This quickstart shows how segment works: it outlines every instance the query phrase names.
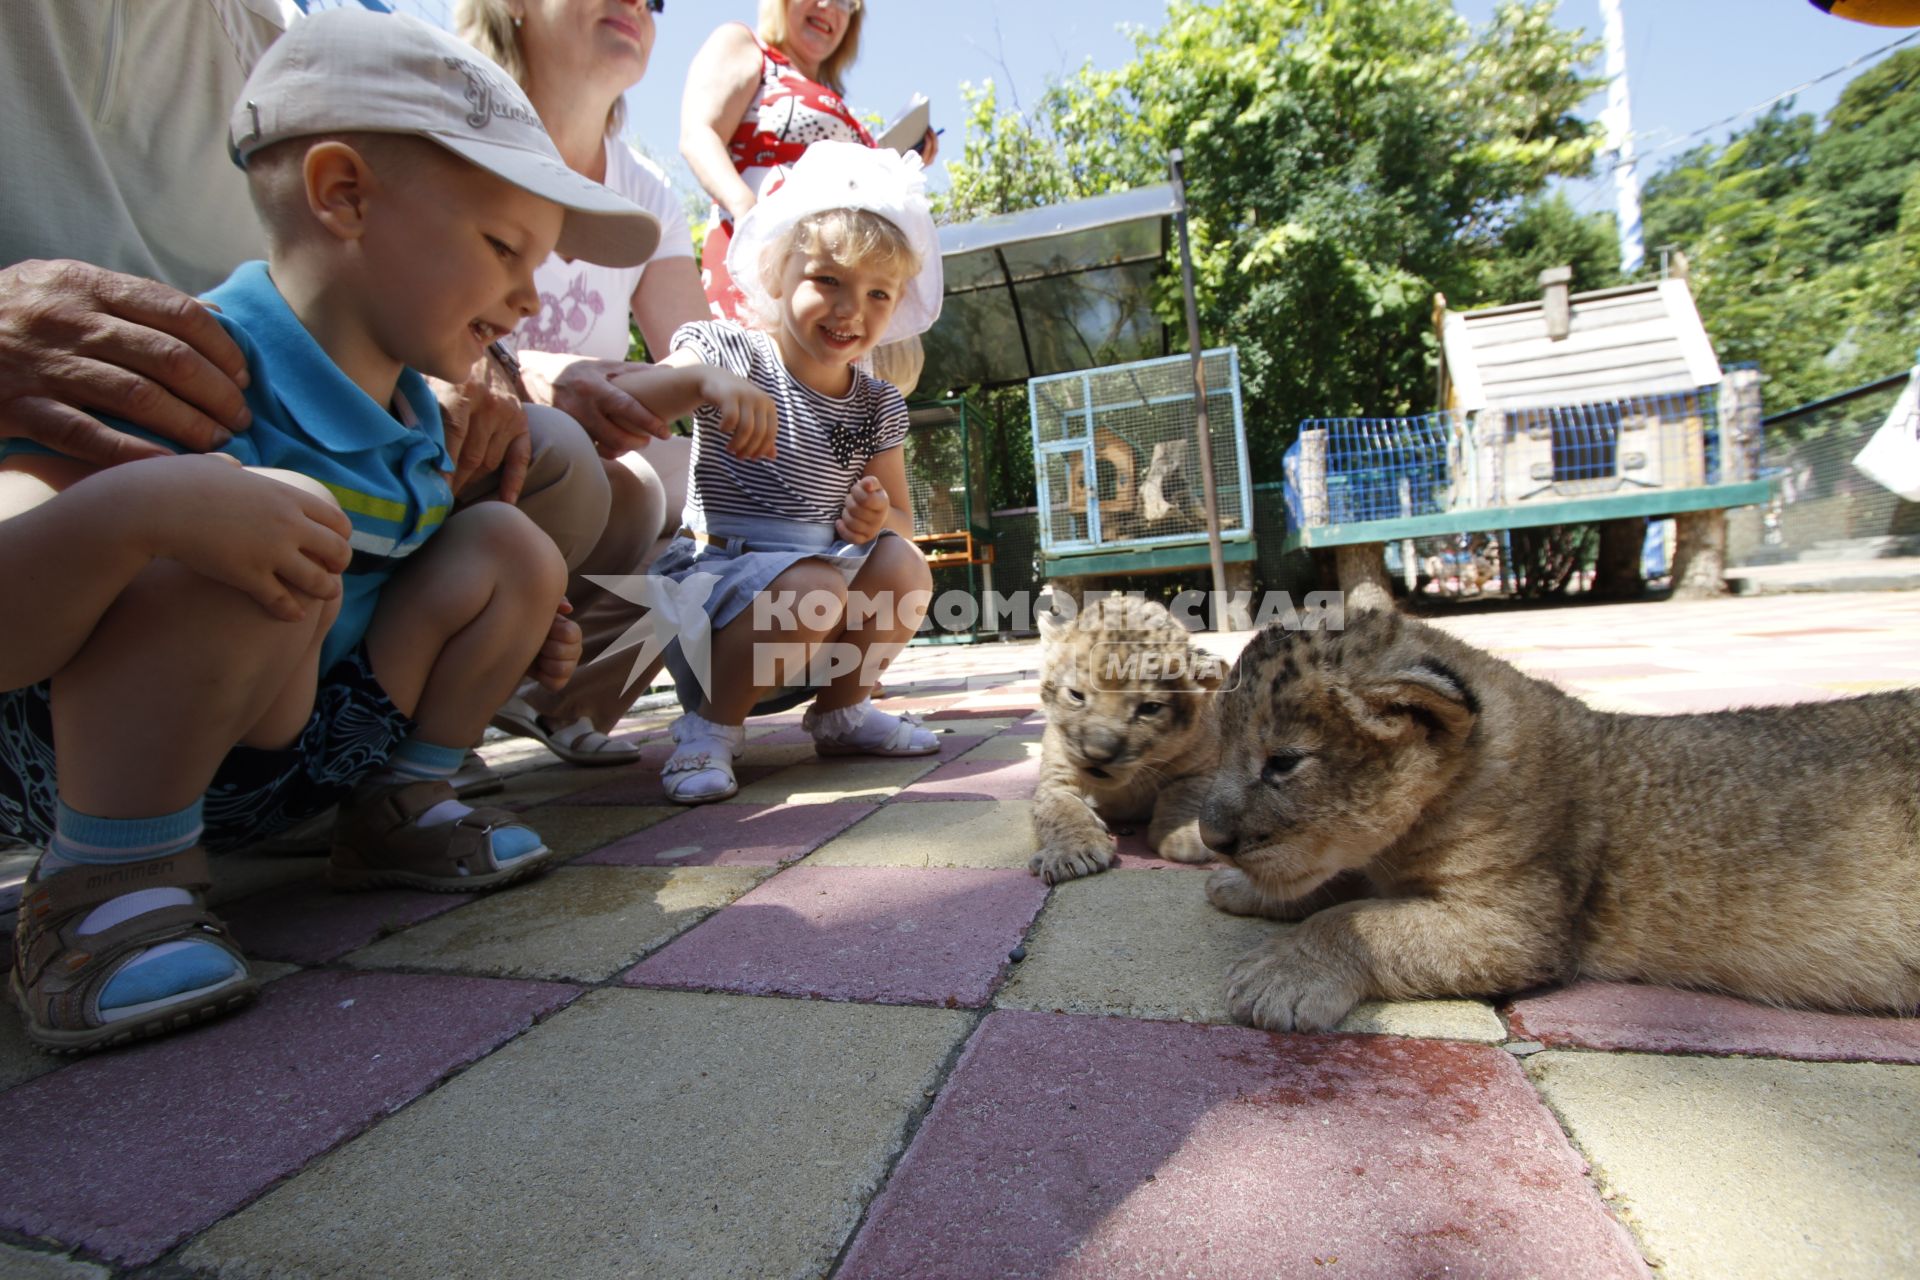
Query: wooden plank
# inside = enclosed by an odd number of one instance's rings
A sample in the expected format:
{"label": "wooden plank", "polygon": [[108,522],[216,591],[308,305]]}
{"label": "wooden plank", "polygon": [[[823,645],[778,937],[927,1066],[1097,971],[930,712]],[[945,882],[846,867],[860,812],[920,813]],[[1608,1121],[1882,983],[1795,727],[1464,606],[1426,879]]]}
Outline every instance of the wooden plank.
{"label": "wooden plank", "polygon": [[[1208,566],[1208,544],[1197,542],[1138,549],[1067,553],[1043,558],[1043,573],[1047,578],[1163,572]],[[1250,539],[1222,543],[1224,563],[1250,562],[1258,558],[1255,545]]]}
{"label": "wooden plank", "polygon": [[1767,502],[1772,492],[1770,479],[1686,489],[1649,491],[1504,507],[1452,511],[1425,516],[1324,526],[1289,531],[1282,544],[1283,551],[1505,529],[1591,522],[1634,516],[1664,517],[1692,511],[1735,508]]}

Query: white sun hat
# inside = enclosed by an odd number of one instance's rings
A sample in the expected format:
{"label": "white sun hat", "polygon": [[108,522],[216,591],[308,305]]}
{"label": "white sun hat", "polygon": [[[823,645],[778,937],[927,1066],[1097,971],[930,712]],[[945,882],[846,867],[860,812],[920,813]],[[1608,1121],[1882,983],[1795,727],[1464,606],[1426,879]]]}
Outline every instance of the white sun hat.
{"label": "white sun hat", "polygon": [[296,22],[270,46],[250,75],[230,116],[229,145],[236,164],[270,144],[298,137],[354,131],[420,135],[514,185],[564,207],[566,215],[557,250],[562,256],[617,268],[646,263],[660,240],[658,218],[565,164],[523,91],[498,65],[451,35],[415,18],[351,7],[327,10]]}
{"label": "white sun hat", "polygon": [[787,172],[784,181],[763,196],[736,224],[727,255],[727,269],[754,314],[769,320],[776,314],[774,300],[761,274],[767,248],[777,245],[790,229],[807,216],[837,209],[863,209],[885,218],[902,231],[921,262],[921,270],[906,286],[881,341],[894,342],[927,331],[939,316],[943,294],[943,274],[937,234],[926,195],[926,181],[919,156],[847,142],[823,141],[812,144]]}

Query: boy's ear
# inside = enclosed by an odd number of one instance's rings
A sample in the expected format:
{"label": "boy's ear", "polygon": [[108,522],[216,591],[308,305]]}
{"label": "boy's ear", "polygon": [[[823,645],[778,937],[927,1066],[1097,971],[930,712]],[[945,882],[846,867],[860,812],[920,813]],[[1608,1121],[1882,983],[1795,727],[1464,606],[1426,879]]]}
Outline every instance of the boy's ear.
{"label": "boy's ear", "polygon": [[341,240],[356,240],[365,233],[368,207],[375,183],[372,169],[358,151],[343,141],[326,141],[315,144],[306,151],[302,167],[308,205],[315,218],[332,234]]}

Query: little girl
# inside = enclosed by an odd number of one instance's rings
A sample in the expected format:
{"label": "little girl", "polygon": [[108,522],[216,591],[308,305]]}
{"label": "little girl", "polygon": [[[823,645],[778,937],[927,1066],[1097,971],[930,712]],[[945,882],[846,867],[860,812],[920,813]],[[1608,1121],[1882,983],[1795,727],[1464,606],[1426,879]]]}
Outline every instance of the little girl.
{"label": "little girl", "polygon": [[755,329],[722,320],[687,324],[676,333],[666,364],[690,371],[695,361],[743,378],[773,403],[774,415],[760,396],[711,399],[695,412],[695,457],[683,529],[650,569],[679,583],[711,574],[704,608],[711,625],[710,687],[702,689],[677,639],[666,651],[686,712],[670,729],[677,748],[662,770],[666,794],[684,805],[721,800],[738,791],[732,765],[743,746],[745,716],[768,692],[807,680],[806,654],[827,677],[802,721],[821,754],[926,755],[939,749],[933,733],[873,707],[868,695],[884,665],[915,633],[930,599],[931,573],[915,545],[902,450],[909,418],[898,390],[854,367],[874,346],[921,333],[938,317],[943,288],[938,246],[918,159],[848,143],[820,142],[808,149],[781,184],[739,221],[728,254],[729,273],[748,301]]}

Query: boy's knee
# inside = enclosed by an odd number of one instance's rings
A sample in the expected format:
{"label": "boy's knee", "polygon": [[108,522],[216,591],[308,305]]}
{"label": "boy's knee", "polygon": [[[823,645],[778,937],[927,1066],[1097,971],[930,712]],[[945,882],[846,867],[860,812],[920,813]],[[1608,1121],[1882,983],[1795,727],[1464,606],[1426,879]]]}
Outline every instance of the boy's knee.
{"label": "boy's knee", "polygon": [[569,568],[552,540],[531,518],[514,506],[491,501],[463,509],[449,518],[449,527],[461,529],[463,538],[473,541],[473,553],[484,557],[497,580],[557,597],[564,589]]}

